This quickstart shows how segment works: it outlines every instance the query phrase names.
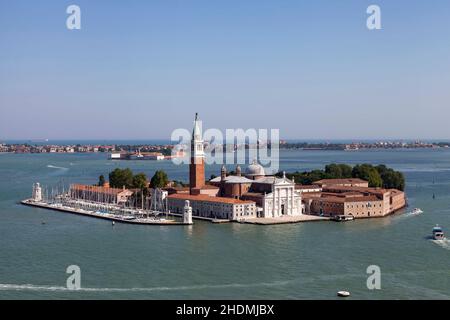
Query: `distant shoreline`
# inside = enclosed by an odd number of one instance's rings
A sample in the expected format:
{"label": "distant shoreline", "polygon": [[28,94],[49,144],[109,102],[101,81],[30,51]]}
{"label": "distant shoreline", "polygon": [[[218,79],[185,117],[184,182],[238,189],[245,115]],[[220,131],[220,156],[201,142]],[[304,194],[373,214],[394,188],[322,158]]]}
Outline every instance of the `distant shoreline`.
{"label": "distant shoreline", "polygon": [[[174,143],[164,144],[160,141],[154,143],[146,144],[136,144],[137,141],[127,144],[120,144],[110,143],[106,144],[86,143],[82,144],[78,143],[64,144],[17,143],[9,144],[0,144],[0,153],[136,153],[140,152],[155,153],[161,153],[166,156],[170,155],[175,145]],[[388,150],[411,149],[431,149],[450,148],[450,142],[430,142],[414,141],[410,142],[396,141],[363,142],[343,143],[317,142],[288,142],[282,139],[277,146],[283,150],[326,151],[348,151],[371,150]],[[237,143],[233,145],[222,145],[224,152],[235,150],[241,150],[261,148],[266,148],[271,149],[273,145],[269,142],[263,145],[255,143]]]}

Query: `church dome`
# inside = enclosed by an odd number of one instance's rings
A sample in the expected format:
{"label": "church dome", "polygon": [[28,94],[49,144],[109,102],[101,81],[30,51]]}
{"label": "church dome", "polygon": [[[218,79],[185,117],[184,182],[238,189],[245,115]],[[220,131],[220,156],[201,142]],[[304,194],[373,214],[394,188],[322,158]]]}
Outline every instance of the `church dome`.
{"label": "church dome", "polygon": [[265,174],[264,168],[260,164],[259,165],[255,159],[252,164],[249,165],[246,169],[245,175],[253,177],[254,176],[264,176]]}

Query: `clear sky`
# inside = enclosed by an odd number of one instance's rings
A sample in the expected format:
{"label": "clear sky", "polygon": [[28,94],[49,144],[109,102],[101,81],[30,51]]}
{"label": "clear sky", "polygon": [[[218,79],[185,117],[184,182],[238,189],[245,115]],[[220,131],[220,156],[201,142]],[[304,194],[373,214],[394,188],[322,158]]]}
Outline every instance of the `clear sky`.
{"label": "clear sky", "polygon": [[[337,0],[322,1],[277,0],[158,0],[135,1],[90,0],[56,1],[0,0],[0,139],[168,139],[174,128],[191,128],[195,111],[199,113],[205,128],[279,128],[281,137],[287,139],[450,138],[450,1],[397,0],[393,1]],[[371,31],[366,28],[367,8],[371,4],[380,5],[382,15],[382,30]],[[66,7],[72,4],[81,6],[81,30],[67,30],[66,25]]]}

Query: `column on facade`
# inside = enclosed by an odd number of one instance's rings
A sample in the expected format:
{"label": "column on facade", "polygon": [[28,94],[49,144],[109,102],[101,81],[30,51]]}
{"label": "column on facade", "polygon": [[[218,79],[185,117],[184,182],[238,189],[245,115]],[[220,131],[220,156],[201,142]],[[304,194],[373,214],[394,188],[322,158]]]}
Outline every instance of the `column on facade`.
{"label": "column on facade", "polygon": [[271,216],[274,217],[275,211],[276,194],[276,191],[274,186],[272,186],[272,199],[273,197],[272,202],[273,202],[272,205],[272,211]]}
{"label": "column on facade", "polygon": [[293,212],[293,214],[296,207],[298,211],[298,207],[296,205],[296,199],[295,184],[292,188],[292,198]]}

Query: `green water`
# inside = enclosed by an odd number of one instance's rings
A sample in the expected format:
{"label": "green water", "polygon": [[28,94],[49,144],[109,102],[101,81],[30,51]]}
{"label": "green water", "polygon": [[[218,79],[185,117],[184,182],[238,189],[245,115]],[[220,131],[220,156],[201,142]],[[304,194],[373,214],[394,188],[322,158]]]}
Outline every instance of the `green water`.
{"label": "green water", "polygon": [[[406,150],[401,151],[281,151],[281,168],[287,171],[320,168],[331,162],[358,163],[363,162],[384,163],[404,172],[407,179],[407,192],[410,208],[399,214],[384,218],[343,223],[319,222],[290,225],[264,226],[233,224],[214,224],[196,221],[193,226],[137,226],[121,224],[112,225],[106,221],[18,205],[17,201],[30,196],[32,183],[54,184],[61,182],[95,183],[99,174],[106,174],[116,166],[128,167],[151,176],[156,169],[162,168],[174,179],[187,180],[187,166],[174,166],[171,162],[136,161],[114,162],[107,160],[105,154],[54,154],[28,155],[0,154],[0,299],[26,298],[65,299],[99,298],[150,299],[154,298],[167,299],[334,299],[338,290],[351,290],[353,299],[408,299],[415,298],[450,299],[450,245],[444,244],[439,245],[428,239],[432,227],[437,223],[450,235],[450,150]],[[81,269],[81,291],[65,290],[67,275],[65,271],[68,265],[78,265]],[[381,290],[368,290],[366,286],[366,267],[377,264],[381,269]],[[424,210],[423,215],[411,216],[404,213],[417,206]],[[218,174],[220,166],[210,166],[206,175]]]}

